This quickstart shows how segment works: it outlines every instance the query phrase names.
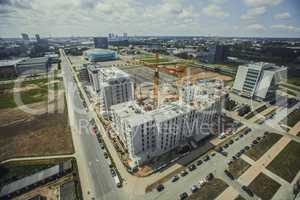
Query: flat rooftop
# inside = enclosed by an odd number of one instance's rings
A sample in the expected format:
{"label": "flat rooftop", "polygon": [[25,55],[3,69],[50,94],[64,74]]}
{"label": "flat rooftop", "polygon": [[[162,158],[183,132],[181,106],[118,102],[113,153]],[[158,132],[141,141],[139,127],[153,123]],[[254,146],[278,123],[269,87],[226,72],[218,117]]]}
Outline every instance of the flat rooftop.
{"label": "flat rooftop", "polygon": [[6,67],[13,66],[20,62],[22,60],[20,59],[18,60],[0,60],[0,67]]}
{"label": "flat rooftop", "polygon": [[99,68],[99,72],[103,77],[104,81],[108,81],[113,79],[128,78],[129,78],[129,74],[128,74],[125,72],[115,67],[106,67],[104,68]]}

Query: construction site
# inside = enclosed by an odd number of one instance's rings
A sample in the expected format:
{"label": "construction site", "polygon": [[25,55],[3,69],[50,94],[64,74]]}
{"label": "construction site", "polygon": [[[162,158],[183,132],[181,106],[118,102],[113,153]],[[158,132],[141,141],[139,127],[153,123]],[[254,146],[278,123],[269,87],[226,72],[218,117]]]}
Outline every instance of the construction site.
{"label": "construction site", "polygon": [[[90,77],[88,81],[84,81],[86,91],[91,100],[95,104],[95,109],[103,123],[106,130],[111,139],[120,158],[125,166],[137,176],[148,176],[176,158],[181,158],[188,149],[195,149],[199,146],[205,146],[202,141],[210,135],[218,135],[219,131],[217,125],[220,116],[222,99],[225,94],[224,81],[230,81],[231,77],[222,75],[191,66],[186,63],[168,62],[167,58],[160,58],[159,53],[154,56],[146,60],[140,60],[134,59],[123,63],[119,60],[117,65],[111,64],[115,67],[108,67],[103,63],[99,63],[86,66],[86,77]],[[190,133],[183,133],[183,131],[170,130],[169,134],[162,129],[148,127],[147,130],[153,130],[147,133],[139,132],[134,135],[126,131],[122,133],[122,130],[117,128],[119,123],[123,126],[133,127],[133,131],[150,123],[163,125],[170,122],[178,128],[179,121],[185,122],[187,117],[198,123],[200,128],[201,123],[209,123],[213,128],[209,131],[194,131]],[[133,137],[137,138],[134,150],[130,148],[128,137]],[[174,134],[187,134],[187,136],[173,137]],[[160,143],[164,144],[159,147]],[[166,135],[161,137],[158,135]],[[120,88],[116,90],[113,88]],[[152,148],[156,150],[149,150]]]}

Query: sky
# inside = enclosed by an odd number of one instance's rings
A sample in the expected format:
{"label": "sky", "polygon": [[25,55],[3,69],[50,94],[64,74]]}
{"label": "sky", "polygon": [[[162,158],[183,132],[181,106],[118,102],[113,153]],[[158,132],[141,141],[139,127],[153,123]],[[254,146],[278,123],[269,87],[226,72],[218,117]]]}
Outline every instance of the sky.
{"label": "sky", "polygon": [[79,36],[105,36],[109,33],[121,34],[126,31],[128,35],[185,36],[194,36],[257,37],[300,37],[300,0],[0,0],[0,37],[20,37],[21,32],[27,33],[31,36],[37,33],[42,37]]}

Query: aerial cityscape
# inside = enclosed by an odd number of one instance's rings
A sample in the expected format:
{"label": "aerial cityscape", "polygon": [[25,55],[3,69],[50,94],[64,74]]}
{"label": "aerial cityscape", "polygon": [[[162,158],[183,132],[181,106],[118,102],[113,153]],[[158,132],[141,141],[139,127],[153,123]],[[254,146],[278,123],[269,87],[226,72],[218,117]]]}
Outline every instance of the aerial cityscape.
{"label": "aerial cityscape", "polygon": [[300,200],[300,2],[296,0],[138,0],[67,0],[63,1],[19,0],[0,0],[0,200],[185,200]]}

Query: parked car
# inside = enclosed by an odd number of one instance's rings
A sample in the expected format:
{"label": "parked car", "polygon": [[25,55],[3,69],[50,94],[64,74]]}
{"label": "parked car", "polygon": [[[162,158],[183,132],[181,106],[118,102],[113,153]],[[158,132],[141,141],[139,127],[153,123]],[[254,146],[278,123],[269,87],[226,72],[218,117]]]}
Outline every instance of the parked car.
{"label": "parked car", "polygon": [[203,179],[199,180],[199,186],[201,187],[206,183],[206,179]]}
{"label": "parked car", "polygon": [[188,167],[189,171],[192,171],[196,169],[196,168],[195,164],[193,164]]}
{"label": "parked car", "polygon": [[181,171],[180,175],[181,173],[181,177],[183,177],[187,175],[189,173],[185,170]]}
{"label": "parked car", "polygon": [[157,189],[158,192],[160,192],[164,190],[164,186],[161,184],[159,184],[156,189]]}
{"label": "parked car", "polygon": [[244,146],[246,147],[243,149],[248,150],[251,148],[249,146]]}
{"label": "parked car", "polygon": [[191,192],[194,193],[198,190],[198,187],[195,185],[194,184],[191,188]]}
{"label": "parked car", "polygon": [[202,164],[204,162],[202,160],[198,160],[197,163],[198,166]]}
{"label": "parked car", "polygon": [[243,185],[242,188],[249,196],[253,197],[255,195],[253,193],[247,186]]}
{"label": "parked car", "polygon": [[230,146],[226,143],[224,146],[224,148],[228,148]]}
{"label": "parked car", "polygon": [[182,192],[179,196],[179,200],[184,200],[188,198],[188,194],[185,192],[183,194]]}
{"label": "parked car", "polygon": [[107,152],[104,152],[104,156],[107,160],[108,156]]}
{"label": "parked car", "polygon": [[217,154],[214,153],[212,153],[211,156],[213,157]]}
{"label": "parked car", "polygon": [[173,176],[171,181],[173,182],[177,182],[175,181],[179,180],[179,178],[176,174],[175,176]]}
{"label": "parked car", "polygon": [[114,169],[110,169],[111,173],[113,177],[116,176],[116,173]]}
{"label": "parked car", "polygon": [[210,173],[206,176],[206,180],[210,181],[211,180],[215,177],[214,176],[212,173]]}
{"label": "parked car", "polygon": [[233,144],[234,142],[235,141],[231,140],[230,139],[229,144]]}
{"label": "parked car", "polygon": [[234,180],[234,178],[232,174],[226,169],[225,171],[224,169],[224,173],[232,180]]}
{"label": "parked car", "polygon": [[204,161],[206,161],[210,160],[210,158],[207,154],[204,158]]}

